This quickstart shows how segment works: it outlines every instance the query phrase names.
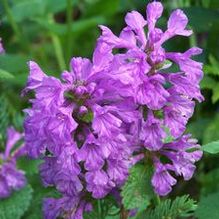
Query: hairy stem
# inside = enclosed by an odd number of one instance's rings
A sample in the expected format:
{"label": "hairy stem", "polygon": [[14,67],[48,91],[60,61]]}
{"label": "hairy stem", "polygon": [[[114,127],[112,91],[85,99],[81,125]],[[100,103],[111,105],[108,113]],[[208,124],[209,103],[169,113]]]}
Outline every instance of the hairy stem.
{"label": "hairy stem", "polygon": [[120,219],[128,219],[128,215],[130,213],[126,210],[125,209],[123,205],[122,206],[121,208]]}

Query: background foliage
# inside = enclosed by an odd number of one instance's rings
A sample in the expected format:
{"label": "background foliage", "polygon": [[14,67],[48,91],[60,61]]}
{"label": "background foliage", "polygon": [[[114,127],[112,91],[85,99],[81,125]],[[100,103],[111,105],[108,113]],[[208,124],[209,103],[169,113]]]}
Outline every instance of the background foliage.
{"label": "background foliage", "polygon": [[[43,70],[49,74],[57,76],[65,69],[69,67],[68,63],[72,56],[82,56],[91,57],[92,49],[95,45],[95,41],[99,34],[98,24],[109,25],[117,34],[124,24],[123,18],[126,12],[135,9],[144,14],[147,1],[143,0],[13,0],[0,0],[0,18],[1,22],[0,33],[6,53],[0,56],[0,150],[4,148],[5,136],[5,130],[8,125],[13,125],[22,132],[23,109],[28,106],[26,99],[19,96],[25,84],[28,72],[27,61],[33,60],[40,64]],[[161,27],[165,28],[166,19],[171,11],[176,8],[182,8],[190,19],[190,26],[195,33],[190,39],[176,38],[170,43],[165,45],[168,51],[184,51],[192,46],[198,46],[204,49],[204,53],[198,59],[205,63],[204,69],[205,75],[201,85],[206,101],[197,105],[195,114],[189,125],[188,132],[193,133],[194,137],[199,139],[200,144],[205,145],[204,150],[208,152],[199,164],[196,174],[190,182],[180,182],[175,188],[168,199],[161,201],[154,210],[146,211],[146,207],[152,205],[151,200],[152,194],[149,187],[148,175],[141,175],[145,167],[138,166],[133,170],[122,192],[124,208],[129,209],[138,207],[137,218],[161,218],[197,217],[201,219],[214,219],[219,218],[219,161],[218,149],[219,141],[219,30],[219,0],[163,0],[166,9],[164,16],[159,22]],[[37,161],[32,161],[25,158],[19,161],[19,166],[25,170],[30,184],[24,189],[16,193],[8,200],[0,201],[0,219],[29,218],[41,218],[41,204],[42,198],[48,195],[57,195],[50,189],[43,189],[37,174]],[[118,212],[118,206],[112,206],[110,199],[106,219],[120,218],[115,212]],[[189,194],[194,200],[201,200],[197,207],[193,200],[188,198],[185,194]],[[196,209],[194,217],[191,213]],[[23,203],[21,211],[20,203]]]}

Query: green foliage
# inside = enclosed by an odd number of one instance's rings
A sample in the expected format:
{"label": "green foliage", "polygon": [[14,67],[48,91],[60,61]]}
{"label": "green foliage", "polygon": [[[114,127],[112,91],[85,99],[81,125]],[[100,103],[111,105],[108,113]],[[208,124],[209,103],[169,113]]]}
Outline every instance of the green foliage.
{"label": "green foliage", "polygon": [[92,207],[93,205],[93,209],[91,212],[87,213],[85,213],[84,218],[87,219],[99,218],[110,219],[119,219],[120,215],[120,209],[117,202],[113,196],[111,195],[109,195],[104,198],[105,199],[97,200],[93,200]]}
{"label": "green foliage", "polygon": [[[208,31],[211,27],[215,22],[217,23],[219,22],[218,18],[219,16],[219,12],[216,10],[210,10],[205,8],[199,7],[190,7],[188,8],[183,8],[183,9],[189,18],[189,25],[191,25],[194,31],[197,32],[201,32]],[[205,16],[202,15],[204,14]],[[208,19],[205,18],[207,17]]]}
{"label": "green foliage", "polygon": [[18,168],[23,170],[24,172],[25,170],[26,175],[30,175],[37,174],[38,172],[38,167],[41,162],[42,164],[42,161],[40,160],[33,160],[27,157],[21,157],[17,162],[17,164]]}
{"label": "green foliage", "polygon": [[38,174],[34,174],[30,176],[28,176],[28,180],[32,186],[33,188],[33,197],[31,201],[30,206],[23,216],[22,219],[43,219],[43,215],[42,208],[43,199],[47,197],[54,197],[58,198],[59,196],[55,190],[53,189],[55,188],[44,188],[40,179],[40,177]]}
{"label": "green foliage", "polygon": [[97,28],[97,25],[101,23],[104,23],[105,21],[104,17],[99,16],[93,17],[92,17],[88,19],[83,19],[79,21],[74,22],[74,24],[72,24],[70,30],[67,25],[63,24],[51,23],[48,21],[42,18],[33,19],[33,21],[34,21],[42,27],[49,31],[51,31],[56,34],[60,35],[64,35],[69,31],[74,34],[73,36],[82,34],[82,33],[87,31],[87,29],[94,28],[94,27]]}
{"label": "green foliage", "polygon": [[26,186],[26,187],[19,191],[15,192],[8,198],[0,200],[0,218],[3,219],[20,219],[23,214],[25,213],[29,206],[32,198],[32,189],[30,185]]}
{"label": "green foliage", "polygon": [[196,209],[196,205],[195,201],[189,198],[189,196],[185,195],[186,196],[178,197],[172,201],[169,199],[166,200],[161,202],[161,203],[152,210],[150,210],[143,214],[142,212],[142,216],[138,218],[153,219],[176,219],[180,217],[187,218],[193,215],[194,210]]}
{"label": "green foliage", "polygon": [[214,219],[219,218],[219,201],[218,203],[219,197],[219,192],[217,192],[215,193],[209,194],[208,196],[204,197],[202,197],[198,206],[198,207],[195,212],[195,216],[199,219],[206,219],[206,218],[210,219]]}
{"label": "green foliage", "polygon": [[219,191],[219,168],[217,168],[205,174],[204,173],[200,174],[199,179],[198,179],[201,185],[201,193],[202,195],[206,195],[213,192]]}
{"label": "green foliage", "polygon": [[203,146],[202,145],[202,150],[205,152],[207,152],[211,154],[215,154],[219,153],[219,141],[215,141],[210,143],[209,143]]}
{"label": "green foliage", "polygon": [[152,167],[147,167],[143,165],[140,164],[135,166],[130,170],[130,174],[127,181],[123,187],[121,192],[123,205],[127,209],[133,209],[138,208],[140,212],[141,211],[147,208],[150,203],[150,200],[153,194],[150,181],[151,170],[150,168]]}
{"label": "green foliage", "polygon": [[203,137],[203,143],[206,144],[213,141],[217,141],[219,138],[219,131],[218,133],[219,127],[219,115],[216,115],[216,116],[212,118],[211,122],[206,126],[208,127],[205,127],[205,129]]}
{"label": "green foliage", "polygon": [[215,58],[214,56],[210,55],[209,58],[209,65],[205,65],[204,70],[205,74],[209,76],[205,77],[202,83],[202,88],[204,88],[211,89],[213,94],[212,95],[212,102],[215,103],[219,100],[219,82],[217,82],[217,80],[210,76],[219,76],[219,63]]}
{"label": "green foliage", "polygon": [[4,70],[0,69],[0,81],[3,80],[1,81],[12,80],[14,77],[11,73]]}
{"label": "green foliage", "polygon": [[118,11],[119,7],[120,0],[113,0],[115,1],[107,0],[97,0],[92,4],[88,4],[88,6],[85,13],[85,16],[93,16],[97,14],[102,14],[106,16],[114,15],[117,11]]}

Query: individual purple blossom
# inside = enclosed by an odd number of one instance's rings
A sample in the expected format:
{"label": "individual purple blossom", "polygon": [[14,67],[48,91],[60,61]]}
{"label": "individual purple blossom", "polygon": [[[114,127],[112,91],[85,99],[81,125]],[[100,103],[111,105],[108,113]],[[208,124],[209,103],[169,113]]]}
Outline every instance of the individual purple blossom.
{"label": "individual purple blossom", "polygon": [[200,145],[197,144],[197,140],[191,138],[191,135],[184,135],[179,139],[172,142],[164,144],[160,151],[160,155],[168,158],[172,162],[167,164],[163,164],[157,157],[154,157],[155,165],[155,172],[152,178],[152,184],[155,190],[159,195],[164,196],[168,194],[172,190],[171,186],[175,185],[177,181],[170,173],[175,173],[176,176],[183,176],[184,180],[190,180],[192,177],[196,168],[194,163],[201,159],[203,153],[200,149]]}
{"label": "individual purple blossom", "polygon": [[152,180],[152,184],[156,193],[162,196],[164,196],[168,194],[172,190],[172,186],[176,184],[176,182],[177,182],[175,178],[171,176],[171,174],[167,171],[172,169],[170,165],[166,164],[166,165],[163,164],[158,161],[155,161],[154,165],[155,169],[154,176],[153,174]]}
{"label": "individual purple blossom", "polygon": [[18,133],[13,127],[9,127],[7,131],[7,139],[5,151],[4,153],[0,153],[0,199],[9,197],[11,195],[12,191],[16,190],[16,191],[21,189],[26,185],[26,181],[25,174],[23,171],[17,169],[16,164],[16,159],[21,156],[25,154],[25,149],[23,145],[21,145],[18,149],[14,150],[13,149],[16,143],[23,138],[23,134]]}
{"label": "individual purple blossom", "polygon": [[45,219],[50,219],[60,217],[58,216],[64,217],[67,219],[83,219],[83,212],[88,212],[92,210],[92,206],[91,204],[84,201],[80,202],[80,198],[78,197],[73,198],[71,197],[66,196],[59,199],[52,198],[48,198],[44,200],[43,208],[44,214]]}
{"label": "individual purple blossom", "polygon": [[162,121],[158,119],[155,117],[154,116],[152,111],[149,111],[148,114],[146,121],[142,121],[142,128],[140,132],[140,136],[139,137],[141,141],[142,139],[145,148],[151,151],[156,151],[162,148],[163,144],[162,140],[165,139],[166,135],[166,134],[163,128],[162,127]]}

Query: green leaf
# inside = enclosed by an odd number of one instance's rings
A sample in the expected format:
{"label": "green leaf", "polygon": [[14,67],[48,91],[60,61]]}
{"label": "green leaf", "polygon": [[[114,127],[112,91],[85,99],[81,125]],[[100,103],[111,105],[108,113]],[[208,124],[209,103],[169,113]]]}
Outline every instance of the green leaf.
{"label": "green leaf", "polygon": [[[82,19],[73,23],[70,30],[74,35],[79,35],[84,32],[88,31],[90,28],[95,27],[99,24],[105,23],[105,19],[104,18],[100,16],[96,16],[88,19]],[[39,18],[35,19],[31,19],[36,22],[42,27],[56,34],[60,35],[64,35],[69,31],[68,27],[69,26],[65,24],[51,23],[44,19]]]}
{"label": "green leaf", "polygon": [[30,159],[27,157],[21,157],[17,162],[17,164],[18,168],[24,170],[27,175],[37,174],[38,172],[38,167],[41,162],[42,164],[42,161],[40,160],[34,160]]}
{"label": "green leaf", "polygon": [[30,204],[30,202],[32,198],[32,191],[33,191],[30,185],[27,186],[21,190],[13,193],[10,197],[2,200],[0,200],[0,218],[3,219],[20,219],[21,217],[25,212],[28,208]]}
{"label": "green leaf", "polygon": [[195,216],[199,219],[214,219],[219,218],[219,199],[219,192],[214,193],[207,195],[209,196],[203,197],[202,197],[198,206],[198,207],[195,212]]}
{"label": "green leaf", "polygon": [[218,87],[217,82],[217,81],[211,77],[206,75],[201,82],[201,88],[204,89],[209,89],[213,90],[217,85]]}
{"label": "green leaf", "polygon": [[184,217],[187,218],[193,215],[193,213],[197,206],[196,205],[195,201],[192,199],[190,199],[188,195],[184,195],[186,196],[178,197],[174,200],[173,201],[169,199],[166,200],[161,202],[158,206],[155,207],[155,209],[148,211],[145,213],[144,214],[142,213],[141,217],[137,217],[137,219],[143,218],[152,219],[175,219],[180,217]]}
{"label": "green leaf", "polygon": [[92,4],[85,6],[87,7],[85,12],[85,16],[88,17],[93,16],[99,14],[105,16],[110,16],[115,14],[119,9],[120,4],[120,0],[100,0]]}
{"label": "green leaf", "polygon": [[33,188],[34,192],[33,193],[33,197],[31,201],[30,206],[22,218],[23,219],[43,219],[43,215],[42,208],[43,199],[47,197],[53,197],[58,198],[59,196],[59,195],[55,189],[50,187],[46,188],[43,187],[42,184],[39,174],[35,174],[33,175],[27,176],[28,178],[28,180]]}
{"label": "green leaf", "polygon": [[213,90],[212,101],[214,103],[216,103],[219,99],[219,83],[217,83],[213,89],[212,92]]}
{"label": "green leaf", "polygon": [[203,146],[202,145],[202,150],[205,152],[212,153],[210,154],[215,154],[219,153],[219,141],[215,141],[210,143],[209,143]]}
{"label": "green leaf", "polygon": [[199,174],[198,179],[201,185],[201,194],[205,194],[204,195],[214,192],[219,191],[219,183],[218,185],[219,179],[219,168],[216,168],[207,173],[203,173]]}
{"label": "green leaf", "polygon": [[209,65],[205,65],[204,68],[205,75],[206,74],[214,75],[218,76],[219,74],[219,63],[217,59],[212,55],[211,56],[210,54],[209,59],[210,64]]}
{"label": "green leaf", "polygon": [[11,54],[0,55],[0,64],[1,68],[9,72],[15,73],[17,74],[19,72],[23,72],[23,71],[27,72],[27,62],[29,58],[24,56]]}
{"label": "green leaf", "polygon": [[187,15],[189,19],[189,25],[191,25],[195,32],[207,32],[212,26],[214,22],[218,22],[219,12],[216,10],[209,9],[198,7],[191,7],[187,8],[183,8],[183,10]]}
{"label": "green leaf", "polygon": [[24,20],[33,16],[41,16],[43,15],[45,11],[45,7],[44,0],[24,0],[20,1],[16,2],[18,3],[13,4],[11,10],[14,18],[16,22],[20,22]]}
{"label": "green leaf", "polygon": [[149,175],[151,174],[151,170],[150,169],[146,169],[143,165],[140,164],[135,166],[130,170],[130,174],[127,181],[124,186],[123,185],[121,196],[122,194],[122,200],[123,204],[126,209],[133,209],[137,208],[141,211],[147,208],[147,207],[150,203],[150,200],[153,194],[153,192],[151,186],[150,179]]}
{"label": "green leaf", "polygon": [[209,124],[205,129],[204,135],[203,138],[203,144],[206,144],[213,141],[217,141],[219,138],[219,114],[217,115],[216,116],[212,118],[212,120]]}
{"label": "green leaf", "polygon": [[[14,0],[11,8],[13,16],[16,22],[21,22],[25,20],[30,19],[33,17],[45,16],[46,15],[50,13],[56,13],[66,9],[67,3],[67,1],[65,0],[62,1],[58,0],[18,0]],[[73,7],[79,1],[77,0],[72,0],[73,4]],[[5,17],[4,20],[7,20]]]}
{"label": "green leaf", "polygon": [[12,74],[9,72],[2,69],[0,69],[0,79],[1,81],[10,80],[14,78],[13,74]]}

